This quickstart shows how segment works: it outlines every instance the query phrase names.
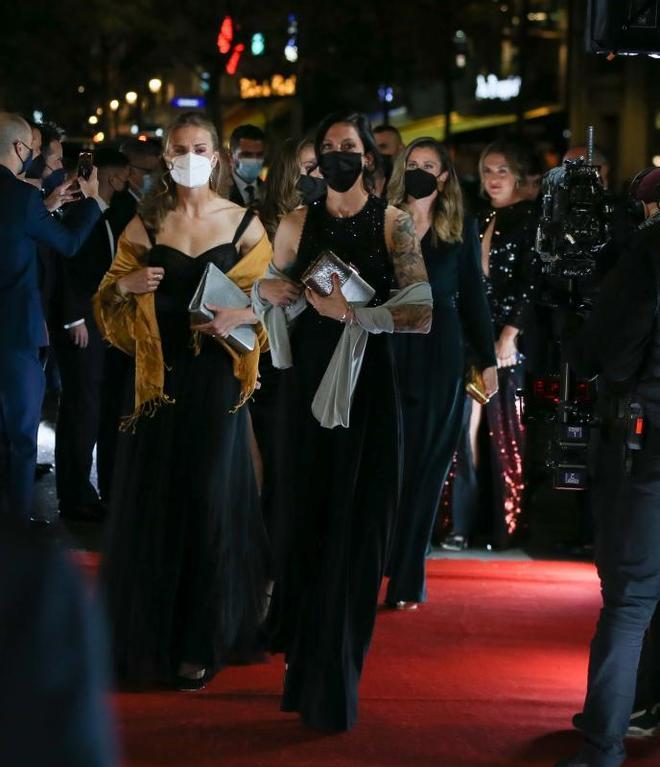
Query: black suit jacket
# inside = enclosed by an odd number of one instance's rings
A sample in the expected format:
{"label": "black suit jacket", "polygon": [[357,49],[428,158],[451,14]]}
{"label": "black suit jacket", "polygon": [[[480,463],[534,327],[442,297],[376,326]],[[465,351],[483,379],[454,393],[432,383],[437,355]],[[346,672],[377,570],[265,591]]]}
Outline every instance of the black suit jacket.
{"label": "black suit jacket", "polygon": [[93,321],[92,299],[103,277],[112,264],[119,238],[129,222],[135,214],[136,202],[129,194],[133,204],[116,203],[114,197],[111,205],[104,213],[79,251],[73,258],[64,260],[62,267],[61,309],[59,319],[62,325],[70,324],[83,318],[88,324]]}
{"label": "black suit jacket", "polygon": [[16,178],[8,168],[0,165],[0,350],[33,349],[46,345],[48,341],[40,291],[37,242],[45,243],[67,257],[77,252],[101,214],[96,200],[88,199],[75,204],[66,224],[56,220],[49,214],[42,201],[40,192],[34,187]]}
{"label": "black suit jacket", "polygon": [[[229,200],[241,206],[246,207],[247,205],[235,183],[233,181],[229,191]],[[258,190],[258,198],[255,203],[254,208],[259,208],[263,201],[265,190],[265,182],[260,178],[258,178],[256,184]]]}
{"label": "black suit jacket", "polygon": [[27,526],[5,514],[0,519],[0,763],[6,767],[114,767],[117,763],[114,728],[106,700],[108,688],[106,640],[100,616],[68,555],[36,536]]}

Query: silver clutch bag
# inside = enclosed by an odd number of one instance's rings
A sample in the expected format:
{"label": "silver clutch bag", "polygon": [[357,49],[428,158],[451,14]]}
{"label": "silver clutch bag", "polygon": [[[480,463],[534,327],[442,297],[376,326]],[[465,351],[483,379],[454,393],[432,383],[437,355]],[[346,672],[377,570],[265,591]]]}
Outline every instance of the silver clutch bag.
{"label": "silver clutch bag", "polygon": [[[191,317],[191,324],[202,324],[213,320],[214,314],[206,308],[206,304],[235,309],[242,309],[250,306],[250,299],[240,288],[217,267],[212,263],[208,263],[188,307]],[[225,340],[236,350],[241,353],[246,353],[254,350],[256,343],[256,334],[251,325],[240,325],[233,329]]]}
{"label": "silver clutch bag", "polygon": [[345,299],[350,303],[366,305],[371,301],[375,294],[375,290],[363,279],[353,267],[347,264],[333,252],[329,250],[323,250],[318,257],[303,273],[301,280],[308,288],[323,296],[329,295],[333,290],[332,275],[338,274],[342,293]]}

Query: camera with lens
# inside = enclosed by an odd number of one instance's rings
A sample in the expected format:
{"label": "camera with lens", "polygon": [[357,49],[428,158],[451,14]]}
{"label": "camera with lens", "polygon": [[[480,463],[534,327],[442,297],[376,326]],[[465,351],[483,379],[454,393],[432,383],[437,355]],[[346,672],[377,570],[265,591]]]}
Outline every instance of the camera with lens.
{"label": "camera with lens", "polygon": [[544,274],[565,279],[591,277],[596,270],[597,257],[610,239],[611,233],[612,208],[601,180],[598,168],[588,163],[582,158],[568,160],[560,167],[550,170],[543,179],[542,196],[542,213],[537,232],[536,249],[543,264]]}
{"label": "camera with lens", "polygon": [[558,350],[555,374],[533,381],[532,390],[527,393],[527,411],[530,418],[543,421],[548,427],[545,467],[552,477],[552,488],[559,490],[586,490],[588,485],[590,445],[598,425],[594,415],[595,383],[578,379],[571,367],[564,347],[589,311],[597,287],[599,271],[599,256],[611,240],[613,213],[612,206],[602,182],[598,167],[592,164],[593,138],[591,133],[587,159],[568,160],[560,167],[551,170],[544,176],[542,190],[542,211],[537,232],[536,249],[542,264],[543,279],[541,304],[550,309],[555,333],[554,344]]}

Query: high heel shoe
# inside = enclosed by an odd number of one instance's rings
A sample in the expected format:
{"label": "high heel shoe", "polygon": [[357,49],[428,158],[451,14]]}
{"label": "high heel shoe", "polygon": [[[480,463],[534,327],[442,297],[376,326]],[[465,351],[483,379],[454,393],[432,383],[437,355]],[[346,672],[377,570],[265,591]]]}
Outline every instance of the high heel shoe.
{"label": "high heel shoe", "polygon": [[[175,678],[174,683],[176,688],[180,691],[186,691],[193,692],[203,689],[209,681],[210,677],[208,669],[197,667],[197,670],[189,664],[183,664]],[[183,671],[190,671],[190,674],[180,673]]]}
{"label": "high heel shoe", "polygon": [[468,548],[468,540],[465,536],[454,533],[450,533],[440,544],[440,548],[446,551],[452,551],[459,552]]}

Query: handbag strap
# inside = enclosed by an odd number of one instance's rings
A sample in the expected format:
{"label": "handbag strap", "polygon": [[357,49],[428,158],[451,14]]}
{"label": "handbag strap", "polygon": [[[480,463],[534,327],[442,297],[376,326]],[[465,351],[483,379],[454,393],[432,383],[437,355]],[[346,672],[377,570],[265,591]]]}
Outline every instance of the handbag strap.
{"label": "handbag strap", "polygon": [[231,244],[235,247],[242,236],[250,224],[255,215],[252,210],[248,209],[245,213],[235,233]]}

